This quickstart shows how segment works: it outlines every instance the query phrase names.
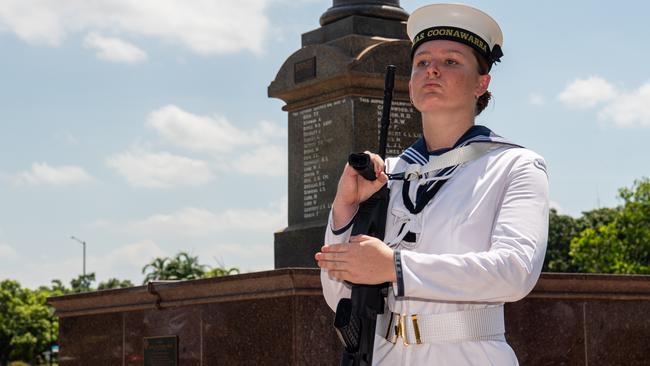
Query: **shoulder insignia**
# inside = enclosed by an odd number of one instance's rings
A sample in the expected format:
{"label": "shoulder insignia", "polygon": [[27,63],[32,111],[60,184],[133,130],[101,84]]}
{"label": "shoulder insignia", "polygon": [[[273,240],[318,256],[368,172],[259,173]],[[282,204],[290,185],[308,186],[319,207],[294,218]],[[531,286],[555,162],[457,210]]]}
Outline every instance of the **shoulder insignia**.
{"label": "shoulder insignia", "polygon": [[533,165],[537,168],[541,170],[546,174],[547,174],[547,168],[545,162],[541,159],[538,158],[533,160]]}

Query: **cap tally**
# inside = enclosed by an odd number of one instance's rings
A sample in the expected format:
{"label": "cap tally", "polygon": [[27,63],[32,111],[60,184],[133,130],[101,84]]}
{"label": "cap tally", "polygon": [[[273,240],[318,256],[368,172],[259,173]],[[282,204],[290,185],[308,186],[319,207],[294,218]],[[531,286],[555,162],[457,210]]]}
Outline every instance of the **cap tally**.
{"label": "cap tally", "polygon": [[450,40],[465,44],[471,47],[484,57],[488,64],[488,68],[491,68],[492,64],[499,61],[503,54],[501,48],[503,41],[503,34],[497,22],[487,14],[475,8],[460,4],[432,4],[416,9],[410,16],[407,23],[407,32],[413,44],[411,54],[412,58],[417,48],[423,43],[432,40]]}

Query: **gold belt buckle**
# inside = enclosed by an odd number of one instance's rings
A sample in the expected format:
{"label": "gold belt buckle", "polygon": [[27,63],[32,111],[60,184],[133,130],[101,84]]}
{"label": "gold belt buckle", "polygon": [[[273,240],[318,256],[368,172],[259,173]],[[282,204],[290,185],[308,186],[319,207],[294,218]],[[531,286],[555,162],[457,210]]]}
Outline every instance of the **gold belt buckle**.
{"label": "gold belt buckle", "polygon": [[416,340],[416,344],[422,344],[420,333],[419,326],[417,319],[417,315],[415,314],[411,315],[414,332]]}
{"label": "gold belt buckle", "polygon": [[[389,342],[395,344],[398,338],[401,337],[404,345],[407,346],[413,344],[408,342],[408,338],[406,330],[406,323],[407,315],[403,314],[396,316],[396,322],[393,328],[393,333],[391,337],[386,337]],[[422,344],[419,327],[416,314],[410,315],[416,340],[415,344]],[[389,322],[389,328],[387,333],[390,333],[390,327],[393,317],[397,314],[391,313],[391,318]]]}
{"label": "gold belt buckle", "polygon": [[401,337],[402,337],[403,343],[405,346],[409,346],[407,334],[406,329],[406,315],[400,315],[400,329],[399,329]]}

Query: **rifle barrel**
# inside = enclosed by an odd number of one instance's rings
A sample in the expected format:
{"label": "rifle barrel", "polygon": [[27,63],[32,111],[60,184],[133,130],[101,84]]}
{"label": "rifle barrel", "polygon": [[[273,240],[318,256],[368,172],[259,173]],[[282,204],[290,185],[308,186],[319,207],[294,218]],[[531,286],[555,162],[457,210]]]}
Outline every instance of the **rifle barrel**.
{"label": "rifle barrel", "polygon": [[386,151],[388,130],[390,122],[390,112],[392,104],[394,85],[394,80],[396,68],[394,65],[388,65],[386,70],[385,85],[384,89],[383,106],[382,110],[379,146],[379,155],[384,161],[386,157]]}

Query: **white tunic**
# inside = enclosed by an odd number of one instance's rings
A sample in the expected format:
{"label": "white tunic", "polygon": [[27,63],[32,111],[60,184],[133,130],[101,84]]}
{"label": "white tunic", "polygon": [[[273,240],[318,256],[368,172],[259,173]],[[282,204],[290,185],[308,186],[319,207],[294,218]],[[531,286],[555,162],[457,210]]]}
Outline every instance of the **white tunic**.
{"label": "white tunic", "polygon": [[[414,245],[399,241],[392,246],[400,252],[404,286],[400,290],[395,282],[386,303],[392,312],[402,314],[437,314],[495,306],[521,299],[531,291],[541,272],[548,235],[548,182],[545,163],[542,157],[527,149],[501,146],[472,161],[461,166],[420,213],[413,216],[404,206],[401,193],[403,181],[390,181],[391,198],[388,210],[385,242],[389,243],[394,240],[402,224],[418,236]],[[400,339],[394,344],[376,335],[373,365],[517,365],[517,358],[505,340],[442,342],[405,346]],[[334,310],[340,298],[350,296],[350,289],[342,282],[330,279],[324,269],[321,273],[324,296],[329,306]],[[347,243],[352,229],[338,235],[334,235],[330,214],[329,230],[326,230],[325,244]],[[407,163],[400,159],[391,170],[395,172],[403,171]],[[411,184],[410,194],[413,200],[417,184]],[[398,290],[403,291],[403,296],[398,296]],[[377,333],[386,332],[377,328]]]}

